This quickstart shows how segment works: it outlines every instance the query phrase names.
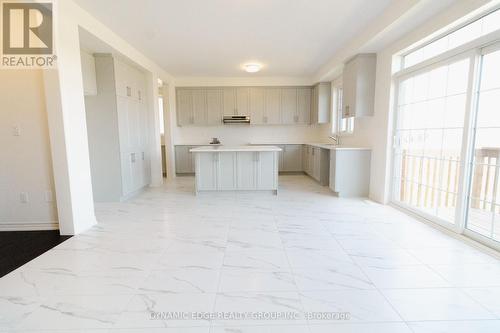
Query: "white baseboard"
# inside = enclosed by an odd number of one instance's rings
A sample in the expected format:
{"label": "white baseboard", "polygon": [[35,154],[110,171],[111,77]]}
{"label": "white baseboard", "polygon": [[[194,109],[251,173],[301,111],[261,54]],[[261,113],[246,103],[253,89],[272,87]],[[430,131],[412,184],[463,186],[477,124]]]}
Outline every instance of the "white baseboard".
{"label": "white baseboard", "polygon": [[58,221],[50,221],[46,222],[0,222],[0,231],[32,231],[53,230],[58,230],[59,226]]}

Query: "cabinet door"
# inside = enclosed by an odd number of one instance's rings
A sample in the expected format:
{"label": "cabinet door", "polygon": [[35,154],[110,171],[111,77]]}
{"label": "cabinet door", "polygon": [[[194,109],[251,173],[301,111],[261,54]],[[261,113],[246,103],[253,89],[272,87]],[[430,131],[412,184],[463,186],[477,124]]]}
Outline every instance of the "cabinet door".
{"label": "cabinet door", "polygon": [[176,146],[175,149],[175,159],[176,173],[180,174],[191,173],[192,171],[192,167],[191,156],[189,150],[190,146]]}
{"label": "cabinet door", "polygon": [[249,88],[243,87],[245,88],[237,88],[236,91],[236,100],[237,98],[236,105],[236,110],[237,108],[236,114],[241,115],[248,115],[249,113]]}
{"label": "cabinet door", "polygon": [[237,152],[236,156],[237,160],[237,188],[245,190],[256,189],[256,153],[252,152]]}
{"label": "cabinet door", "polygon": [[221,125],[222,123],[223,108],[222,93],[222,89],[215,88],[206,90],[207,110],[207,125]]}
{"label": "cabinet door", "polygon": [[257,158],[256,164],[257,166],[257,188],[261,190],[271,190],[277,188],[277,156],[276,152],[257,152],[255,154]]}
{"label": "cabinet door", "polygon": [[297,172],[302,171],[302,145],[284,145],[283,164],[283,171],[290,172]]}
{"label": "cabinet door", "polygon": [[343,88],[342,105],[343,103],[342,112],[342,118],[348,118],[353,116],[355,108],[356,82],[357,63],[355,61],[351,61],[345,64],[343,72]]}
{"label": "cabinet door", "polygon": [[196,161],[196,181],[198,190],[217,190],[217,167],[218,153],[196,153],[194,157],[199,159],[199,161]]}
{"label": "cabinet door", "polygon": [[313,178],[317,180],[318,181],[320,181],[321,175],[321,148],[313,147],[313,168],[312,172],[313,174]]}
{"label": "cabinet door", "polygon": [[127,66],[121,62],[114,59],[114,68],[116,87],[116,93],[118,96],[127,97],[127,88],[129,85],[128,80],[129,82]]}
{"label": "cabinet door", "polygon": [[121,154],[121,163],[122,185],[122,195],[126,195],[132,192],[133,185],[132,182],[132,164],[130,159],[130,155],[128,152],[124,152],[122,153]]}
{"label": "cabinet door", "polygon": [[302,149],[303,159],[303,169],[308,175],[309,167],[309,157],[308,155],[309,147],[308,145],[304,145]]}
{"label": "cabinet door", "polygon": [[188,89],[177,89],[177,122],[179,126],[187,126],[192,125],[194,121],[193,116],[193,108],[192,91]]}
{"label": "cabinet door", "polygon": [[332,108],[331,101],[331,84],[328,82],[324,83],[320,83],[318,86],[318,114],[317,119],[319,124],[322,124],[330,122],[330,117]]}
{"label": "cabinet door", "polygon": [[251,124],[264,124],[264,119],[265,97],[265,92],[264,88],[250,88],[250,97],[249,104],[251,120]]}
{"label": "cabinet door", "polygon": [[143,151],[142,154],[142,174],[143,186],[146,186],[150,184],[150,173],[151,175],[150,168],[150,161],[149,154],[145,151]]}
{"label": "cabinet door", "polygon": [[149,138],[148,136],[150,132],[149,130],[148,115],[147,113],[148,111],[147,107],[145,103],[139,102],[138,105],[139,111],[140,125],[139,123],[140,143],[140,147],[147,147],[149,142]]}
{"label": "cabinet door", "polygon": [[284,155],[286,150],[286,146],[282,145],[281,146],[277,146],[282,149],[279,153],[278,151],[278,170],[279,172],[286,171],[284,167],[284,159],[285,159]]}
{"label": "cabinet door", "polygon": [[281,91],[281,120],[283,124],[293,124],[298,123],[297,106],[297,88],[283,88]]}
{"label": "cabinet door", "polygon": [[120,149],[122,152],[130,150],[129,134],[129,127],[128,129],[129,124],[128,117],[128,98],[121,96],[117,96],[117,111],[118,129],[119,133]]}
{"label": "cabinet door", "polygon": [[128,125],[129,133],[128,131],[129,138],[130,148],[135,149],[140,147],[140,113],[139,103],[137,100],[129,98],[127,100],[128,108],[127,106],[128,116]]}
{"label": "cabinet door", "polygon": [[281,88],[265,88],[265,108],[264,123],[269,124],[281,124],[281,116],[280,112],[281,106]]}
{"label": "cabinet door", "polygon": [[312,91],[311,110],[311,123],[313,124],[317,124],[318,122],[318,87],[317,85],[313,87]]}
{"label": "cabinet door", "polygon": [[226,152],[222,153],[218,153],[219,157],[218,158],[218,178],[217,185],[218,189],[223,190],[231,190],[236,189],[236,153],[232,152]]}
{"label": "cabinet door", "polygon": [[237,114],[236,109],[236,93],[235,88],[223,88],[223,114],[226,115],[233,115]]}
{"label": "cabinet door", "polygon": [[302,124],[310,124],[311,120],[311,88],[298,88],[297,93],[297,123]]}
{"label": "cabinet door", "polygon": [[192,91],[193,101],[193,119],[192,124],[199,126],[201,125],[205,125],[206,123],[207,103],[206,98],[206,94],[204,89],[196,89]]}

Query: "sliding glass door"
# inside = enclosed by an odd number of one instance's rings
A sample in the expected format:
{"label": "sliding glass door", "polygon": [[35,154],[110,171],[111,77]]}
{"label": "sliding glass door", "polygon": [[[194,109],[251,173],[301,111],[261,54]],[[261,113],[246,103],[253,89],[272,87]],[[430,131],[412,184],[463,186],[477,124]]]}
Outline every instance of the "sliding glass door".
{"label": "sliding glass door", "polygon": [[443,224],[454,225],[456,218],[459,200],[459,180],[463,158],[462,149],[469,86],[470,58],[462,56],[444,61],[425,68],[419,71],[411,72],[399,78],[396,108],[397,113],[395,135],[393,186],[393,201],[405,207],[433,218]]}
{"label": "sliding glass door", "polygon": [[490,240],[500,241],[500,44],[483,49],[477,94],[477,105],[474,109],[475,113],[475,120],[472,131],[473,135],[471,154],[471,171],[468,177],[470,185],[466,218],[466,228]]}

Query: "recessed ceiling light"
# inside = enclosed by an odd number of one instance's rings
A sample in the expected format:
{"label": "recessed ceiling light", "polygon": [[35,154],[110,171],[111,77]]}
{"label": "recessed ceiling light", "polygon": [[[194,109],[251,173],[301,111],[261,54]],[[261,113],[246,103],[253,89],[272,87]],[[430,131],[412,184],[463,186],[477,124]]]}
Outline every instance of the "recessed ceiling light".
{"label": "recessed ceiling light", "polygon": [[262,66],[259,64],[253,63],[249,63],[251,64],[245,64],[244,67],[245,71],[249,73],[254,73],[260,71],[260,70]]}

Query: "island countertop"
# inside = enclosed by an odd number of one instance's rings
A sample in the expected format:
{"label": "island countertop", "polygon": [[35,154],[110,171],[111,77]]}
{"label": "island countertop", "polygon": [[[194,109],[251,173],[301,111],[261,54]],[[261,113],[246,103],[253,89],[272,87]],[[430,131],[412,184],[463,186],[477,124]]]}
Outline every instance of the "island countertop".
{"label": "island countertop", "polygon": [[278,152],[283,150],[276,146],[261,146],[255,145],[233,146],[226,146],[223,145],[219,146],[208,146],[193,148],[188,151],[195,153],[200,152],[210,152],[214,153],[219,152]]}

